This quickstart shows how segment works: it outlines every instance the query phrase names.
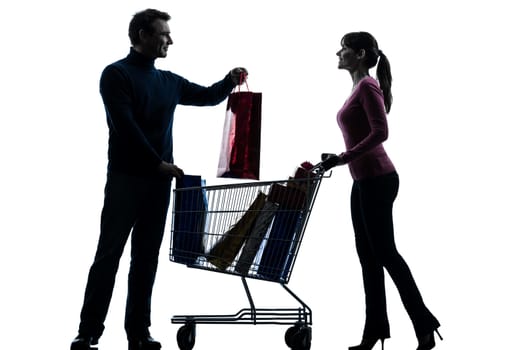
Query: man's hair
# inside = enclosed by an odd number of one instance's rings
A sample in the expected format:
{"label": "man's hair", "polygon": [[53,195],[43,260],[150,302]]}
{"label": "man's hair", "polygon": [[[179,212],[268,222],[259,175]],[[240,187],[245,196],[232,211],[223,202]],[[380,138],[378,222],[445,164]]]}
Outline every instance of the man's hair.
{"label": "man's hair", "polygon": [[167,21],[171,19],[171,17],[168,13],[159,11],[154,9],[146,9],[135,14],[130,22],[128,34],[132,45],[137,45],[140,41],[139,33],[141,29],[148,33],[152,34],[154,30],[152,26],[153,22],[158,19],[162,20]]}

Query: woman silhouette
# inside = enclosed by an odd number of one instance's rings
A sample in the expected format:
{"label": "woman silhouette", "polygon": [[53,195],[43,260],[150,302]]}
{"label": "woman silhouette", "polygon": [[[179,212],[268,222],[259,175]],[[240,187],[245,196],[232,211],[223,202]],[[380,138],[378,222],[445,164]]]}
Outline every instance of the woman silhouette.
{"label": "woman silhouette", "polygon": [[[366,316],[361,345],[349,347],[350,350],[370,350],[380,339],[383,347],[385,339],[390,337],[390,331],[386,308],[386,301],[384,279],[384,268],[388,272],[399,292],[403,304],[413,324],[419,344],[417,350],[433,349],[435,345],[434,331],[438,333],[439,322],[426,307],[408,266],[396,249],[392,216],[393,203],[398,192],[399,178],[394,166],[382,144],[388,138],[388,129],[386,116],[392,106],[391,84],[392,80],[389,61],[380,49],[374,37],[366,32],[354,32],[342,36],[341,49],[337,52],[339,69],[348,70],[353,81],[353,90],[336,116],[346,147],[346,151],[328,158],[324,162],[324,167],[328,169],[337,165],[347,164],[353,179],[351,195],[351,212],[357,251],[362,268],[365,293]],[[377,65],[377,80],[369,76],[369,69]]]}

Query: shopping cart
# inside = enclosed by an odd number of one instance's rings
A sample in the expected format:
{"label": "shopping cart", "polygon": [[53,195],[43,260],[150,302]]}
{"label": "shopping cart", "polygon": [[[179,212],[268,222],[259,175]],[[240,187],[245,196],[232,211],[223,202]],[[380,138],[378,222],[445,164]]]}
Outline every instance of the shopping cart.
{"label": "shopping cart", "polygon": [[[171,320],[172,324],[182,324],[177,333],[177,342],[180,350],[191,350],[195,343],[195,324],[258,324],[291,325],[285,333],[285,342],[292,350],[309,350],[311,342],[312,311],[301,299],[286,286],[290,278],[305,229],[323,177],[327,177],[321,162],[307,172],[305,177],[276,181],[264,181],[208,186],[200,186],[174,189],[170,260],[194,268],[240,276],[250,306],[230,315],[174,315]],[[293,308],[256,308],[246,278],[256,279],[279,283],[300,306]]]}

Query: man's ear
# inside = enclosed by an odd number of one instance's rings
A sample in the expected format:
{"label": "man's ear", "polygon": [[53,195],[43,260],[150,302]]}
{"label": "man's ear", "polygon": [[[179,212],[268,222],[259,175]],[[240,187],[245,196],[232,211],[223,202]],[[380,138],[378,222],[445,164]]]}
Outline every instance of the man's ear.
{"label": "man's ear", "polygon": [[138,33],[139,34],[140,42],[142,42],[146,41],[148,34],[144,29],[140,29]]}

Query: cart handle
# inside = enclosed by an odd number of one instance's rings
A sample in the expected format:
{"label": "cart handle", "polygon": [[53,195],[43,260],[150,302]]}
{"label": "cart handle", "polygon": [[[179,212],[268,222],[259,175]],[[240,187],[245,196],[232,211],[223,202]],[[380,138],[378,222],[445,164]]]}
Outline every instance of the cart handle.
{"label": "cart handle", "polygon": [[331,153],[322,153],[321,156],[321,162],[315,165],[311,170],[312,171],[319,169],[318,170],[323,173],[327,171],[340,164],[340,158],[338,155]]}

